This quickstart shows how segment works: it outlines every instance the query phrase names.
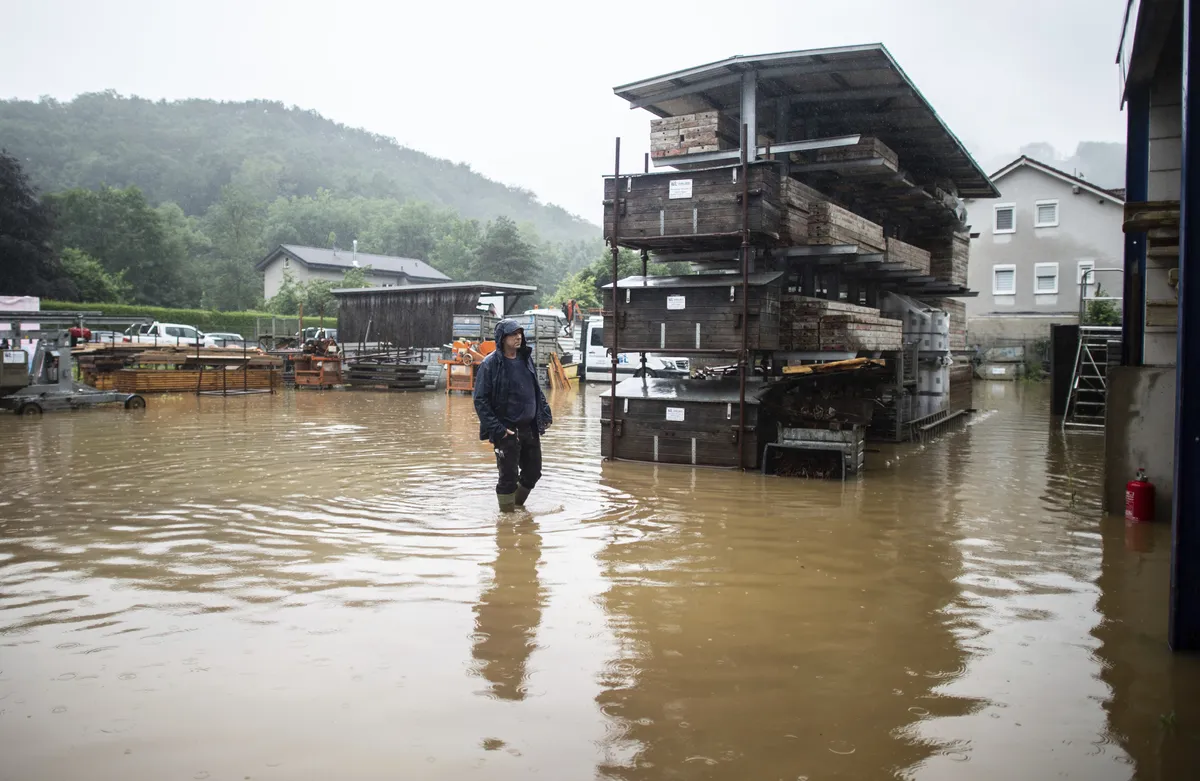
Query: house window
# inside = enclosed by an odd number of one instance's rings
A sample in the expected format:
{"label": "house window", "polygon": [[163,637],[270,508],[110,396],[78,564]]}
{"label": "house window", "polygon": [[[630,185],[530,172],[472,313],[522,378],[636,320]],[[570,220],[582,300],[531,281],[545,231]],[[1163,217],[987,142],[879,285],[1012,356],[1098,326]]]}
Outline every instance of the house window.
{"label": "house window", "polygon": [[1035,294],[1040,295],[1052,295],[1058,293],[1058,273],[1059,267],[1058,263],[1037,263],[1035,266]]}
{"label": "house window", "polygon": [[1077,284],[1084,284],[1091,285],[1095,284],[1097,280],[1094,271],[1095,266],[1095,262],[1091,260],[1078,261],[1077,268]]}
{"label": "house window", "polygon": [[1040,200],[1035,203],[1035,228],[1052,227],[1056,227],[1059,225],[1058,200]]}
{"label": "house window", "polygon": [[1015,265],[1009,264],[993,265],[993,295],[1015,295],[1016,290],[1015,279]]}
{"label": "house window", "polygon": [[999,204],[994,206],[994,222],[993,233],[998,234],[1015,233],[1015,204]]}

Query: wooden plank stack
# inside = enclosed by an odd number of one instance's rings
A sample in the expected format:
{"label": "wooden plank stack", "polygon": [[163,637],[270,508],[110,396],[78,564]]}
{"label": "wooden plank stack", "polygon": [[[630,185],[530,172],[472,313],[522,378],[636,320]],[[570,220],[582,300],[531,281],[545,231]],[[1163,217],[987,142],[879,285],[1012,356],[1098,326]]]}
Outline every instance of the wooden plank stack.
{"label": "wooden plank stack", "polygon": [[780,185],[783,214],[781,219],[780,238],[784,245],[805,245],[809,243],[809,233],[810,217],[813,203],[829,200],[825,195],[789,176],[783,180]]}
{"label": "wooden plank stack", "polygon": [[884,351],[901,349],[903,323],[898,320],[881,317],[878,309],[846,303],[786,294],[781,301],[780,334],[781,349],[796,351]]}
{"label": "wooden plank stack", "polygon": [[967,282],[970,238],[969,233],[953,231],[939,237],[929,245],[931,251],[930,274],[939,280],[965,286]]}
{"label": "wooden plank stack", "polygon": [[[736,239],[742,228],[742,184],[738,165],[682,172],[661,172],[623,177],[620,198],[623,204],[620,232],[621,245],[637,249],[672,248],[677,242],[672,239],[695,241],[694,237],[719,234]],[[761,162],[749,166],[749,198],[748,216],[750,231],[776,238],[780,231],[781,210],[778,173],[773,163]],[[605,236],[611,238],[614,196],[614,184],[611,177],[605,180]]]}
{"label": "wooden plank stack", "polygon": [[893,238],[888,237],[886,241],[886,261],[890,263],[902,263],[907,267],[929,275],[931,266],[931,253],[927,251]]}
{"label": "wooden plank stack", "polygon": [[[872,167],[872,171],[877,171],[882,167],[894,172],[899,170],[899,159],[897,153],[877,138],[869,137],[862,137],[858,144],[819,150],[815,154],[816,161],[823,163],[855,161],[878,161],[878,167]],[[852,169],[842,171],[843,174],[850,174]]]}
{"label": "wooden plank stack", "polygon": [[249,389],[258,390],[276,390],[282,385],[282,372],[277,369],[179,369],[171,370],[130,368],[113,372],[113,385],[115,390],[126,393],[193,393],[197,391],[213,391]]}
{"label": "wooden plank stack", "polygon": [[368,388],[392,390],[427,390],[433,387],[426,377],[426,364],[390,363],[367,361],[360,361],[347,366],[345,372],[345,382],[353,388]]}
{"label": "wooden plank stack", "polygon": [[948,407],[951,412],[973,409],[973,367],[968,361],[957,361],[949,367],[949,378]]}
{"label": "wooden plank stack", "polygon": [[[682,349],[695,350],[736,351],[742,346],[742,296],[740,275],[698,275],[660,280],[650,287],[619,288],[621,321],[617,330],[613,328],[611,287],[604,290],[604,338],[606,347],[613,347],[613,334],[619,331],[621,351],[644,350],[658,352]],[[778,347],[780,313],[778,274],[769,283],[751,281],[748,291],[748,347],[757,350],[770,350]],[[705,286],[697,284],[698,279],[710,283]]]}
{"label": "wooden plank stack", "polygon": [[882,226],[828,201],[814,201],[809,216],[809,243],[831,245],[856,245],[870,252],[884,252],[886,245]]}
{"label": "wooden plank stack", "polygon": [[736,121],[716,110],[651,120],[651,157],[656,160],[688,154],[738,148],[740,135]]}

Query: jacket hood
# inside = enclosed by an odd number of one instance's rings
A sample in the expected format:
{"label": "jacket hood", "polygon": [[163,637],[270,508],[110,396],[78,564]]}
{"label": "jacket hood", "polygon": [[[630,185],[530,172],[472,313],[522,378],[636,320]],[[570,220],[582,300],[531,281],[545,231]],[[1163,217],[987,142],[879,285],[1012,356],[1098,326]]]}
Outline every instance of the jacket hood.
{"label": "jacket hood", "polygon": [[[523,324],[516,319],[506,318],[499,321],[495,327],[494,333],[497,351],[502,351],[502,341],[504,337],[523,330]],[[521,347],[525,347],[527,342],[522,332],[522,342]]]}

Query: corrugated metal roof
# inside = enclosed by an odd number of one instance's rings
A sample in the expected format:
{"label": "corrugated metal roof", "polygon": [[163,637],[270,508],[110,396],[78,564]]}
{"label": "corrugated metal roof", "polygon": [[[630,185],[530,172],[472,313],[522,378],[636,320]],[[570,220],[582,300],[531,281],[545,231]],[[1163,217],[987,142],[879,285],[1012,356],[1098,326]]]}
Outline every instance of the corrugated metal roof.
{"label": "corrugated metal roof", "polygon": [[538,291],[536,286],[482,281],[469,281],[465,282],[453,282],[360,288],[341,288],[330,291],[336,295],[345,295],[385,293],[408,294],[424,291],[478,289],[481,295],[494,295],[521,293],[530,293]]}
{"label": "corrugated metal roof", "polygon": [[[632,108],[644,108],[661,117],[718,109],[736,114],[740,111],[742,73],[756,70],[760,98],[759,129],[773,128],[762,97],[791,100],[793,116],[813,116],[820,137],[859,134],[877,137],[898,153],[903,167],[926,174],[925,179],[945,179],[954,183],[961,198],[993,198],[999,196],[992,182],[881,43],[858,46],[733,57],[616,87],[613,92],[630,102]],[[802,139],[776,139],[777,143]]]}
{"label": "corrugated metal roof", "polygon": [[418,259],[330,249],[296,245],[284,244],[279,246],[265,258],[257,264],[256,268],[261,270],[281,252],[285,253],[305,265],[341,269],[370,266],[373,270],[388,273],[402,274],[410,278],[433,281],[450,280],[448,276],[437,270],[424,261]]}

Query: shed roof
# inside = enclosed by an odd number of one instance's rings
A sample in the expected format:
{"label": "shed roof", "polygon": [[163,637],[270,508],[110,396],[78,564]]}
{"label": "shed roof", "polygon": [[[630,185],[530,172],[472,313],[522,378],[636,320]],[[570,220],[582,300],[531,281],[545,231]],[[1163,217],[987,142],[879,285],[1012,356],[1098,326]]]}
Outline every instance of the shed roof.
{"label": "shed roof", "polygon": [[258,263],[256,269],[261,270],[281,253],[307,266],[339,270],[370,266],[373,271],[406,276],[407,278],[435,281],[440,280],[451,280],[448,276],[419,259],[313,247],[299,245],[281,244]]}
{"label": "shed roof", "polygon": [[[618,280],[617,287],[621,289],[630,288],[687,288],[741,286],[741,274],[698,274],[681,276],[631,276]],[[753,286],[760,286],[769,284],[778,280],[783,276],[783,272],[759,272],[748,275],[748,285]],[[613,285],[609,283],[602,289],[611,289]]]}
{"label": "shed roof", "polygon": [[[790,101],[794,117],[810,112],[817,120],[819,134],[826,137],[859,134],[877,137],[897,152],[906,168],[953,182],[961,198],[989,198],[999,196],[991,181],[882,44],[874,44],[735,57],[615,87],[613,92],[630,102],[631,108],[644,108],[661,117],[718,109],[735,113],[740,109],[742,73],[756,71],[761,101]],[[777,143],[797,139],[776,139]]]}

